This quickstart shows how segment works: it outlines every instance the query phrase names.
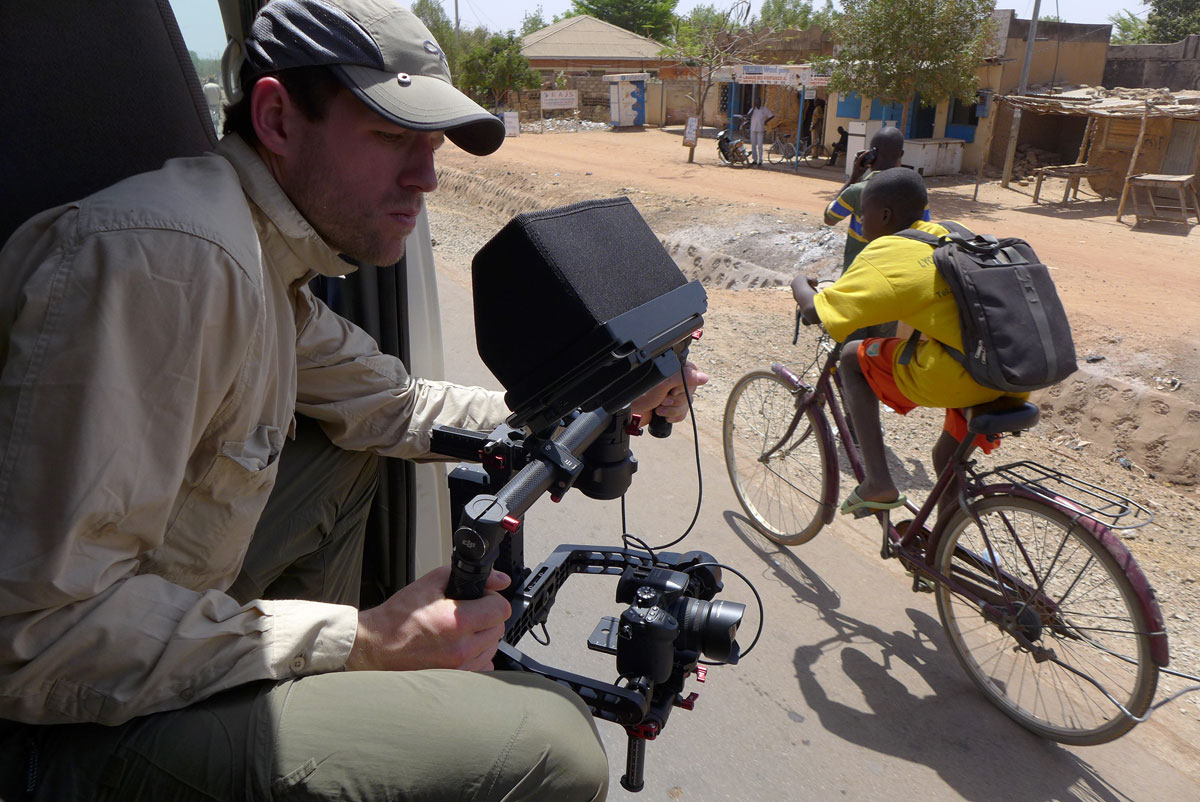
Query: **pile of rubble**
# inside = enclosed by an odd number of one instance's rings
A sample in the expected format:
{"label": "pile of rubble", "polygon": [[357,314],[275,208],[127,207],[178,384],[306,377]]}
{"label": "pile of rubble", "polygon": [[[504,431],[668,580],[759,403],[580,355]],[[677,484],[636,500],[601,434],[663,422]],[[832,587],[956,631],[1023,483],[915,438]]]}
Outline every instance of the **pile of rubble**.
{"label": "pile of rubble", "polygon": [[1042,149],[1026,144],[1019,144],[1016,149],[1013,166],[1012,179],[1022,186],[1028,186],[1034,179],[1034,173],[1038,168],[1053,165],[1059,165],[1067,163],[1059,153]]}
{"label": "pile of rubble", "polygon": [[521,133],[557,133],[586,131],[607,130],[611,128],[611,124],[607,122],[597,122],[584,119],[569,117],[561,117],[557,118],[548,118],[543,121],[535,119],[521,122]]}

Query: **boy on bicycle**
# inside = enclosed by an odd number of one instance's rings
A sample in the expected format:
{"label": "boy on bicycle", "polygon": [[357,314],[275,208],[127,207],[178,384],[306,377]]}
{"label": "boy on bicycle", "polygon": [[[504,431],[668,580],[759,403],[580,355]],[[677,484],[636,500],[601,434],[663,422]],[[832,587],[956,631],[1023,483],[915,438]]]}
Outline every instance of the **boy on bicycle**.
{"label": "boy on bicycle", "polygon": [[[910,361],[900,359],[906,340],[894,337],[873,337],[845,342],[840,363],[849,413],[863,457],[865,477],[841,506],[841,513],[859,516],[902,507],[906,500],[895,485],[887,465],[880,423],[879,400],[903,415],[916,407],[946,407],[945,429],[933,449],[934,469],[940,474],[967,431],[962,408],[986,403],[1010,394],[980,386],[939,342],[962,349],[957,305],[946,282],[937,271],[929,244],[893,235],[910,227],[940,236],[948,233],[944,227],[921,219],[929,200],[922,177],[908,168],[896,167],[875,173],[862,193],[862,232],[868,243],[836,283],[817,294],[814,279],[798,275],[791,287],[805,323],[819,323],[839,342],[860,328],[898,319],[929,336],[918,344]],[[979,436],[975,445],[989,453],[998,443]],[[943,498],[951,502],[956,495],[948,492]]]}

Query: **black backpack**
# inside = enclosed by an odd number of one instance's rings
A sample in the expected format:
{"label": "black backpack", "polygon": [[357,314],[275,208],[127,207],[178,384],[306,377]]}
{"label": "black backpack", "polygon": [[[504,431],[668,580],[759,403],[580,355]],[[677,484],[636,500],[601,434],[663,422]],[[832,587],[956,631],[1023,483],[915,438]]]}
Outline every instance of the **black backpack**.
{"label": "black backpack", "polygon": [[[1058,383],[1077,370],[1076,356],[1068,320],[1048,270],[1025,240],[1017,238],[998,239],[988,235],[976,235],[955,222],[942,222],[950,233],[941,237],[911,228],[896,234],[934,246],[935,267],[948,284],[958,307],[964,351],[940,343],[951,356],[961,363],[976,382],[985,387],[1008,392],[1028,392]],[[915,350],[921,332],[915,332],[904,347],[899,361],[906,365]]]}

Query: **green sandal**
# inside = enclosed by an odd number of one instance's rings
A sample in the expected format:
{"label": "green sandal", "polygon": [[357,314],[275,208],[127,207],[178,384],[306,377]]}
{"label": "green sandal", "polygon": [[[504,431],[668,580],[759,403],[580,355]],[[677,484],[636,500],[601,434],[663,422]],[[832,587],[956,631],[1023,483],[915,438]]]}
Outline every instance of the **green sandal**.
{"label": "green sandal", "polygon": [[857,486],[849,495],[840,508],[840,514],[850,514],[858,518],[884,511],[900,508],[906,504],[907,500],[904,494],[900,494],[896,500],[883,502],[864,500],[857,494]]}

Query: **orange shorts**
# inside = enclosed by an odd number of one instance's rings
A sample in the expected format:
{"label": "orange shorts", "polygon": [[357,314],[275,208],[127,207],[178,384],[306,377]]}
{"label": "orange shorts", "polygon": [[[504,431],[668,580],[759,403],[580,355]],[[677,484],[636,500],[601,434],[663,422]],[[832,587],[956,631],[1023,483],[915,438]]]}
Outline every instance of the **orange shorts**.
{"label": "orange shorts", "polygon": [[[859,364],[869,384],[876,395],[884,404],[901,414],[906,414],[918,406],[904,396],[895,384],[893,369],[895,351],[906,343],[905,338],[865,338],[858,349]],[[944,429],[960,443],[968,433],[966,419],[961,410],[956,408],[946,408]],[[985,435],[976,435],[975,446],[985,453],[989,453],[999,445],[999,439],[991,440]]]}

